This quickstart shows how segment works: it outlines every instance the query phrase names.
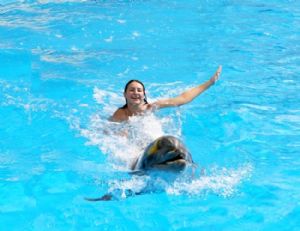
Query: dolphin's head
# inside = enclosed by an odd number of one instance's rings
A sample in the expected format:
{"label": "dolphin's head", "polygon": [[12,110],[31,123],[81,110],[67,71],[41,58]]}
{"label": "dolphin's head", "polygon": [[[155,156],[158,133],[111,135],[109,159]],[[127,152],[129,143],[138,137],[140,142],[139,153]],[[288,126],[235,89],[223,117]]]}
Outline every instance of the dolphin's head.
{"label": "dolphin's head", "polygon": [[181,142],[176,138],[172,136],[164,136],[159,138],[148,146],[144,154],[141,167],[144,169],[155,169],[162,170],[173,171],[177,172],[183,170],[188,165],[192,164],[193,162],[192,158],[190,154]]}

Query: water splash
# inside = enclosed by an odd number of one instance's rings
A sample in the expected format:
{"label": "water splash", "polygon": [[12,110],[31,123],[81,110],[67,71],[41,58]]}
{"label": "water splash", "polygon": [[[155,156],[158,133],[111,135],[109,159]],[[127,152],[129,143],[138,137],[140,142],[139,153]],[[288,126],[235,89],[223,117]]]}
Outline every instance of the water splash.
{"label": "water splash", "polygon": [[171,123],[171,118],[163,120],[159,120],[153,113],[147,113],[143,116],[138,116],[130,118],[128,122],[124,123],[118,123],[110,122],[98,115],[95,115],[91,117],[90,123],[86,129],[81,129],[80,131],[82,136],[86,137],[88,140],[87,144],[92,145],[97,145],[103,154],[107,155],[110,163],[116,169],[127,171],[129,170],[132,163],[138,156],[142,154],[147,145],[157,138],[166,134],[163,128],[166,123]]}
{"label": "water splash", "polygon": [[237,169],[218,168],[214,168],[208,171],[211,172],[201,176],[188,181],[184,178],[180,178],[166,188],[167,193],[175,195],[183,194],[196,195],[203,194],[212,193],[216,194],[220,196],[228,197],[233,195],[235,191],[237,186],[244,180],[245,180],[250,176],[253,169],[252,165],[249,164],[238,167]]}
{"label": "water splash", "polygon": [[108,156],[108,159],[113,168],[125,171],[129,170],[133,162],[138,156],[142,154],[146,146],[154,140],[161,136],[168,134],[181,136],[181,126],[178,126],[178,121],[173,118],[178,115],[174,114],[160,119],[152,112],[148,112],[141,116],[131,117],[126,123],[116,123],[108,121],[107,118],[117,109],[112,105],[117,105],[123,99],[116,94],[116,93],[98,88],[94,88],[94,97],[98,104],[102,105],[101,113],[92,115],[89,123],[85,129],[79,128],[81,135],[89,140],[86,144],[98,146],[102,153]]}
{"label": "water splash", "polygon": [[210,173],[202,176],[193,176],[190,171],[186,170],[179,174],[160,172],[152,172],[147,175],[138,176],[134,174],[130,179],[116,180],[112,180],[108,182],[108,193],[112,195],[114,199],[124,199],[133,196],[152,193],[164,192],[170,195],[177,195],[204,196],[208,194],[215,194],[224,197],[229,197],[235,194],[238,186],[243,181],[250,177],[252,170],[252,166],[248,164],[235,169],[228,169],[224,168],[220,169],[214,168],[210,170]]}

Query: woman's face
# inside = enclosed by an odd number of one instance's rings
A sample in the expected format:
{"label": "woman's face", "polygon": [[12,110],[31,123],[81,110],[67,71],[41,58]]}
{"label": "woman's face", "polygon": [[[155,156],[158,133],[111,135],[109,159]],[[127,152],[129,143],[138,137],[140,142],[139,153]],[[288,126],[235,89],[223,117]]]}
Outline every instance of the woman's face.
{"label": "woman's face", "polygon": [[145,95],[144,89],[142,85],[140,83],[136,82],[133,82],[128,85],[128,86],[125,93],[124,94],[125,99],[126,97],[127,103],[127,104],[136,105],[142,104],[144,103]]}

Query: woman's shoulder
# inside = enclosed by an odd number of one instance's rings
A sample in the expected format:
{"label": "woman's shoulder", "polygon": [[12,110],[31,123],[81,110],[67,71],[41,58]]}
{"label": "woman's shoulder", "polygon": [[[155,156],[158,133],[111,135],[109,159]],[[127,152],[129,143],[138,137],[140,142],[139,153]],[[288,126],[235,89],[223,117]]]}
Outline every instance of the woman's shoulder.
{"label": "woman's shoulder", "polygon": [[128,119],[128,117],[124,108],[120,108],[116,110],[110,119],[111,121],[116,122],[120,122],[124,121]]}
{"label": "woman's shoulder", "polygon": [[160,108],[160,106],[157,102],[157,101],[153,103],[148,103],[146,106],[146,110],[150,111],[154,111]]}

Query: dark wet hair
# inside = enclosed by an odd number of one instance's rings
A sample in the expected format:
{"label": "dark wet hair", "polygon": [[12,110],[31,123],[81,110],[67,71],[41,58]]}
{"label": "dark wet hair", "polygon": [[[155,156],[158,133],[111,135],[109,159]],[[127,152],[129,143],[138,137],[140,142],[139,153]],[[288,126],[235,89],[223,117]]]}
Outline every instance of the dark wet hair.
{"label": "dark wet hair", "polygon": [[[125,84],[124,93],[126,92],[128,87],[131,83],[136,82],[142,85],[143,89],[145,99],[144,97],[144,100],[145,104],[148,104],[147,99],[145,92],[145,87],[144,85],[141,81],[133,79],[129,81],[128,81],[126,85]],[[126,100],[126,104],[121,107],[121,109],[124,109],[128,107],[127,102],[127,98]]]}

